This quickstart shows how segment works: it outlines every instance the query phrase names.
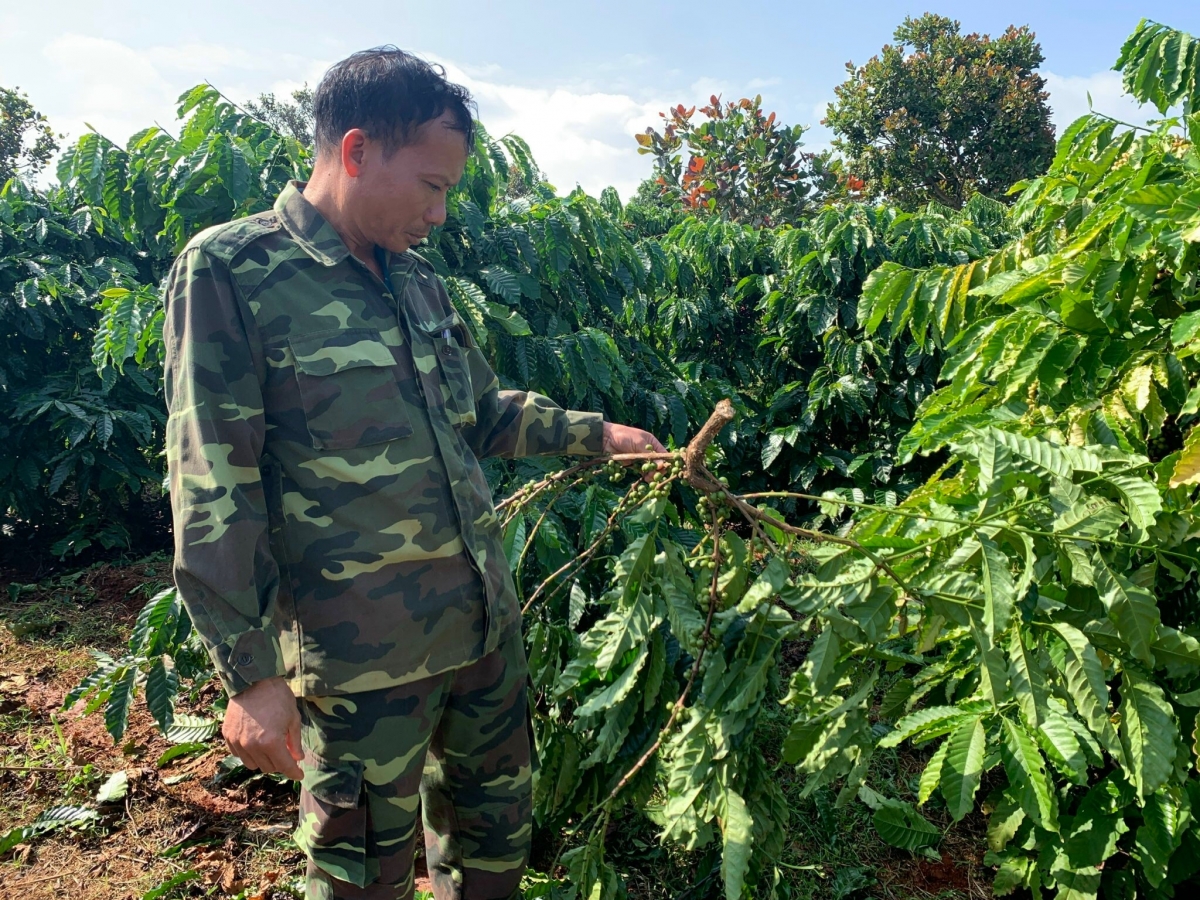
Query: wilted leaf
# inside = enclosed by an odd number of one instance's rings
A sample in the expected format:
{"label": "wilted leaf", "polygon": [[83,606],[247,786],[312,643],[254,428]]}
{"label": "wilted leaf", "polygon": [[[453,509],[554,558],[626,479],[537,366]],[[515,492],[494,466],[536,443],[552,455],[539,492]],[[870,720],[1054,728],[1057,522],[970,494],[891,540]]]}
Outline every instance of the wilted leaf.
{"label": "wilted leaf", "polygon": [[166,738],[173,743],[180,744],[202,743],[211,740],[220,729],[222,723],[205,717],[189,715],[177,714],[174,718],[174,723],[171,729],[166,733]]}
{"label": "wilted leaf", "polygon": [[99,789],[95,797],[95,803],[102,804],[112,802],[122,799],[129,793],[129,781],[127,773],[123,771],[119,771],[112,774]]}

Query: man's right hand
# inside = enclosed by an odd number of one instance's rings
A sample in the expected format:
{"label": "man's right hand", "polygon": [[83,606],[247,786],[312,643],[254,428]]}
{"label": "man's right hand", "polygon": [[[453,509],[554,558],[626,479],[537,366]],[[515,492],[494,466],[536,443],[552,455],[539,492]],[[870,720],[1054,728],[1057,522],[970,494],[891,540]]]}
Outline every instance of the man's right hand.
{"label": "man's right hand", "polygon": [[301,722],[295,697],[284,678],[272,677],[256,683],[244,691],[230,698],[221,731],[231,751],[246,767],[268,773],[278,773],[295,780],[301,780],[303,776],[298,763],[303,757],[301,742]]}

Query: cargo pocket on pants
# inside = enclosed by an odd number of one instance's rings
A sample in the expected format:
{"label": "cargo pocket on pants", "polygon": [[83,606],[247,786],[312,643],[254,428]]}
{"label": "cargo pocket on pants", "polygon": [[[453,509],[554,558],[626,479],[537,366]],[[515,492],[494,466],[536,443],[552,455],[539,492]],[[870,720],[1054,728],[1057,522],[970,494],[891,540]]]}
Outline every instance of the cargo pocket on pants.
{"label": "cargo pocket on pants", "polygon": [[336,879],[361,887],[378,878],[378,861],[370,857],[368,844],[369,806],[363,791],[363,763],[356,761],[328,761],[307,751],[302,766],[304,773],[300,798],[299,824],[293,839],[315,865]]}

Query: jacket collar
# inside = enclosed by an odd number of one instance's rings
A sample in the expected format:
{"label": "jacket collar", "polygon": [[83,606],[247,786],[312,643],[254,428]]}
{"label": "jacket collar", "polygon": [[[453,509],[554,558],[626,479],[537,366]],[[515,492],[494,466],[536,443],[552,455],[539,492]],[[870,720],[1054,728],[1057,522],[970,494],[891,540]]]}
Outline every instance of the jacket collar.
{"label": "jacket collar", "polygon": [[[352,255],[336,231],[314,206],[305,199],[302,192],[307,183],[293,180],[288,183],[275,201],[274,208],[286,230],[306,253],[326,266],[333,266],[345,260]],[[423,261],[422,257],[411,250],[402,254],[385,253],[385,268],[392,271],[407,272],[418,260]]]}
{"label": "jacket collar", "polygon": [[302,192],[307,182],[289,181],[275,202],[274,208],[286,230],[308,255],[327,266],[332,266],[345,260],[350,254],[341,237],[315,207],[305,199]]}

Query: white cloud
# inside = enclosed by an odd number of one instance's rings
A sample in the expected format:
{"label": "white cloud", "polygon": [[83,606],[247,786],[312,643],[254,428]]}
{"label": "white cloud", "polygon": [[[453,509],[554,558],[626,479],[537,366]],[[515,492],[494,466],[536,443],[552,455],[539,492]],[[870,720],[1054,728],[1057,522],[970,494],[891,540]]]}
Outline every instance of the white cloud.
{"label": "white cloud", "polygon": [[89,125],[119,144],[123,144],[130,135],[156,121],[168,126],[174,119],[173,102],[180,91],[163,77],[148,56],[116,41],[75,34],[66,34],[52,40],[42,49],[63,102],[46,107],[55,127],[65,131],[72,140],[85,133]]}
{"label": "white cloud", "polygon": [[286,54],[251,54],[210,44],[193,43],[137,49],[113,40],[72,33],[54,37],[41,48],[41,55],[48,64],[39,72],[38,105],[48,115],[57,130],[64,132],[72,142],[92,127],[120,145],[142,128],[157,123],[173,133],[178,96],[196,84],[209,80],[235,101],[250,99],[267,90],[286,95],[306,82],[313,85],[329,63]]}
{"label": "white cloud", "polygon": [[156,65],[196,74],[202,78],[218,69],[232,67],[243,69],[264,69],[270,66],[264,57],[249,53],[241,49],[217,44],[193,42],[185,44],[152,47],[145,51],[146,58]]}
{"label": "white cloud", "polygon": [[[283,97],[304,83],[314,87],[331,61],[280,53],[253,54],[212,44],[188,43],[137,49],[113,40],[69,33],[54,37],[42,47],[46,76],[37,89],[39,103],[58,129],[74,141],[91,126],[121,145],[133,133],[156,122],[174,132],[176,97],[194,84],[208,80],[237,102],[270,90]],[[629,94],[590,89],[586,86],[525,87],[506,82],[499,66],[464,67],[442,58],[449,77],[466,85],[476,97],[481,119],[495,137],[516,132],[528,142],[540,167],[560,191],[567,192],[578,184],[593,195],[612,184],[627,199],[652,169],[648,157],[638,155],[633,135],[659,122],[658,112],[668,107],[667,101],[638,99]]]}
{"label": "white cloud", "polygon": [[1102,71],[1086,76],[1061,76],[1052,72],[1044,72],[1054,124],[1059,135],[1075,120],[1089,112],[1089,93],[1093,110],[1131,124],[1143,125],[1149,119],[1158,117],[1157,110],[1152,106],[1141,106],[1124,91],[1120,73],[1113,71]]}
{"label": "white cloud", "polygon": [[448,60],[440,59],[450,78],[470,89],[478,105],[480,119],[495,138],[513,132],[527,141],[541,169],[561,192],[569,192],[577,184],[594,195],[610,184],[626,199],[634,193],[639,182],[651,172],[650,159],[637,154],[634,135],[659,122],[658,112],[668,108],[666,100],[641,101],[627,94],[573,89],[565,87],[529,88],[473,75]]}

